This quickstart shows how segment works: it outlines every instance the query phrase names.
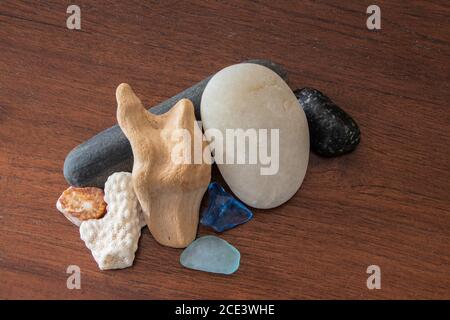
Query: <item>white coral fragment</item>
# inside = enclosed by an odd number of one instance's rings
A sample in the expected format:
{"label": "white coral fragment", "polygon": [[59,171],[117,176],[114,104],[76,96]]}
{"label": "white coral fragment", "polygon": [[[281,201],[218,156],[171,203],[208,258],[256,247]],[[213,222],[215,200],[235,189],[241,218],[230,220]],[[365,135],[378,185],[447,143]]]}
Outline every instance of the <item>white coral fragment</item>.
{"label": "white coral fragment", "polygon": [[107,180],[105,184],[105,195],[104,199],[107,204],[107,213],[102,219],[94,220],[88,220],[81,223],[80,230],[80,237],[91,251],[94,258],[101,270],[116,269],[120,269],[128,267],[133,264],[135,253],[138,247],[138,242],[141,232],[142,221],[141,214],[141,208],[138,201],[132,186],[131,173],[125,172],[118,172],[111,175]]}

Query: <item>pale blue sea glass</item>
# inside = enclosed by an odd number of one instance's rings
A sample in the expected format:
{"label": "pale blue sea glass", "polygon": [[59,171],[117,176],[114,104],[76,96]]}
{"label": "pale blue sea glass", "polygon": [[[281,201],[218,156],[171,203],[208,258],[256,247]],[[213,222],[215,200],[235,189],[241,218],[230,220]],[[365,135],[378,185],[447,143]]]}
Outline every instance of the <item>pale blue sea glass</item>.
{"label": "pale blue sea glass", "polygon": [[182,253],[180,259],[180,263],[186,268],[208,272],[224,274],[228,275],[236,272],[239,267],[240,261],[240,252],[226,241],[215,236],[204,236],[197,239],[188,246]]}

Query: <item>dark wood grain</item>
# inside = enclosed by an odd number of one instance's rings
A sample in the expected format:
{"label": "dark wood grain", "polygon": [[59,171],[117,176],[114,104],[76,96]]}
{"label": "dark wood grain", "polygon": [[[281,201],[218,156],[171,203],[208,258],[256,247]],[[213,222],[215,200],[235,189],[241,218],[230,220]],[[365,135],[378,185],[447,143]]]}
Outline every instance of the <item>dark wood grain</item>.
{"label": "dark wood grain", "polygon": [[[373,32],[366,29],[366,9],[373,1],[117,1],[112,4],[81,0],[76,2],[82,9],[82,31],[70,31],[65,26],[67,1],[0,1],[0,298],[68,299],[89,298],[158,298],[285,298],[290,299],[333,298],[450,298],[450,105],[450,5],[448,1],[376,1],[382,11],[382,31]],[[361,127],[362,141],[356,152],[336,159],[324,159],[312,154],[304,185],[289,202],[273,210],[255,210],[255,217],[251,222],[223,234],[223,238],[238,247],[242,254],[241,268],[231,278],[183,269],[178,262],[180,251],[157,245],[147,230],[143,233],[134,266],[126,270],[101,272],[81,240],[77,229],[55,210],[55,200],[67,186],[62,174],[63,159],[74,146],[115,123],[115,87],[122,82],[130,82],[149,107],[164,100],[223,67],[250,58],[267,58],[282,64],[289,71],[291,87],[313,86],[326,93],[355,118]],[[66,290],[66,267],[72,264],[80,265],[82,272],[82,290]],[[368,290],[366,268],[373,264],[380,265],[382,273],[382,290]],[[201,227],[199,234],[210,233]]]}

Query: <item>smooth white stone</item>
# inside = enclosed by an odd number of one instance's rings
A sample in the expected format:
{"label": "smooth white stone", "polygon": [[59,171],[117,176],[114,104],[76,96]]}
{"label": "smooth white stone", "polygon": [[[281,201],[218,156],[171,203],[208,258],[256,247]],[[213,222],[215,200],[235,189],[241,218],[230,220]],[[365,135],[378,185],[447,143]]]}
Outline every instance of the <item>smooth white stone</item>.
{"label": "smooth white stone", "polygon": [[[245,130],[250,128],[261,129],[279,129],[279,171],[273,175],[261,175],[261,168],[270,167],[262,163],[259,154],[257,164],[225,164],[218,164],[219,169],[225,180],[235,195],[242,201],[252,207],[264,209],[276,207],[287,201],[297,192],[303,181],[307,168],[309,157],[309,131],[306,117],[303,110],[291,89],[276,73],[265,67],[254,64],[245,63],[230,66],[220,71],[210,80],[203,93],[201,103],[201,116],[205,131],[214,128],[222,132],[226,144],[226,129],[234,129],[241,128]],[[250,150],[247,143],[246,154]],[[269,151],[268,155],[274,157]],[[226,146],[224,152],[226,158]]]}

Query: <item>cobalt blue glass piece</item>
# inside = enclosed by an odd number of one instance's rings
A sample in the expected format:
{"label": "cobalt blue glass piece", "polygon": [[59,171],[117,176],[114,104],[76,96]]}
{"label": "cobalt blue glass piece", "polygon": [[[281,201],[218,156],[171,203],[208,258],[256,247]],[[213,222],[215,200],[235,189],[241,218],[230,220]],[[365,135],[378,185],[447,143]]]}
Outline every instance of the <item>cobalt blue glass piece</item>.
{"label": "cobalt blue glass piece", "polygon": [[241,202],[225,191],[217,182],[213,182],[208,186],[209,203],[207,208],[203,212],[200,222],[203,225],[211,227],[217,232],[222,232],[249,221],[253,216],[252,212]]}

